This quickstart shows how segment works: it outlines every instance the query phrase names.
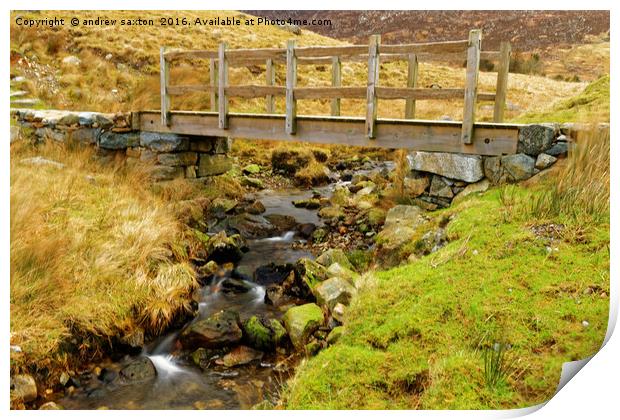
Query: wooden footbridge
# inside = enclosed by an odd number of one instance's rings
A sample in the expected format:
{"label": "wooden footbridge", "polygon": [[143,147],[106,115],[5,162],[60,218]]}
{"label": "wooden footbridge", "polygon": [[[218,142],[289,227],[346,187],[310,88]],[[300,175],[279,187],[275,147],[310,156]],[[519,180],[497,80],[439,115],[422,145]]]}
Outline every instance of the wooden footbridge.
{"label": "wooden footbridge", "polygon": [[[145,111],[138,113],[136,124],[141,130],[193,135],[308,142],[492,155],[516,153],[520,125],[502,124],[505,105],[510,56],[510,43],[501,43],[500,51],[481,51],[481,30],[471,30],[468,39],[456,41],[391,45],[380,44],[380,36],[372,35],[368,45],[297,47],[294,40],[288,41],[286,48],[244,49],[228,49],[225,43],[220,44],[218,51],[201,50],[169,51],[162,47],[160,52],[161,84],[161,111]],[[467,60],[464,89],[417,88],[418,61],[430,58],[448,58],[461,57]],[[415,120],[415,105],[418,100],[446,100],[463,98],[463,122]],[[209,85],[173,85],[170,80],[170,66],[175,60],[209,59]],[[331,65],[332,84],[326,87],[297,87],[297,75],[300,65]],[[229,67],[242,67],[252,65],[265,65],[266,85],[230,86],[228,76]],[[381,85],[379,62],[407,61],[408,65],[407,87],[385,87]],[[210,111],[171,111],[171,97],[195,92],[210,92]],[[360,87],[341,86],[341,65],[342,61],[367,62],[367,84]],[[478,77],[481,58],[497,62],[498,72],[495,93],[478,92]],[[265,98],[265,114],[229,113],[229,97],[254,98]],[[297,115],[297,101],[305,99],[331,99],[331,116]],[[378,100],[405,100],[404,119],[377,119]],[[344,99],[366,99],[366,117],[340,117],[340,100]],[[494,123],[475,122],[475,109],[478,101],[494,101]],[[286,64],[286,86],[275,86],[275,64]],[[285,97],[285,114],[275,114],[274,97]]]}

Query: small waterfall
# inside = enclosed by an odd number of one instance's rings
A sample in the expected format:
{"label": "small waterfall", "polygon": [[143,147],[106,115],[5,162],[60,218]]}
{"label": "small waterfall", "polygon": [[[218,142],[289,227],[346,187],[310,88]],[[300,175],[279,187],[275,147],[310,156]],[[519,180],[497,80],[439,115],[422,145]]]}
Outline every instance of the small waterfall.
{"label": "small waterfall", "polygon": [[283,234],[284,235],[274,237],[266,238],[261,241],[270,242],[290,242],[293,240],[295,233],[294,231],[288,231]]}

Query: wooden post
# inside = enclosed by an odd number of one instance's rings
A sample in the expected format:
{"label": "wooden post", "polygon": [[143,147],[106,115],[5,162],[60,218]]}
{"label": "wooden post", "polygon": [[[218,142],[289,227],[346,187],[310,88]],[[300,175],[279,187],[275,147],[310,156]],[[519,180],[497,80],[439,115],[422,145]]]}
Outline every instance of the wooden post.
{"label": "wooden post", "polygon": [[212,89],[210,96],[210,108],[211,112],[217,112],[217,94],[215,90],[218,85],[217,84],[218,77],[217,73],[216,60],[214,59],[210,59],[209,66],[210,81],[210,85]]}
{"label": "wooden post", "polygon": [[[273,86],[275,83],[275,74],[274,67],[272,59],[266,59],[266,82],[267,86]],[[266,112],[270,114],[276,113],[275,112],[274,99],[273,95],[266,95]]]}
{"label": "wooden post", "polygon": [[[332,78],[331,82],[333,87],[341,87],[341,61],[339,56],[332,56]],[[340,116],[340,106],[341,98],[333,98],[331,102],[331,116]]]}
{"label": "wooden post", "polygon": [[164,55],[165,51],[165,47],[160,47],[160,84],[161,106],[161,119],[162,125],[166,126],[170,126],[170,97],[168,94],[167,90],[169,83],[169,63],[166,59]]}
{"label": "wooden post", "polygon": [[[418,62],[416,54],[409,54],[408,59],[408,63],[407,88],[416,88],[417,84]],[[405,119],[413,119],[415,115],[415,100],[411,98],[406,100],[405,111]]]}
{"label": "wooden post", "polygon": [[295,55],[295,47],[296,43],[295,40],[287,40],[287,50],[286,87],[286,105],[285,128],[286,134],[295,134],[296,130],[296,100],[294,94],[297,78],[297,61]]}
{"label": "wooden post", "polygon": [[497,78],[496,93],[493,121],[499,123],[503,122],[506,98],[507,94],[507,85],[510,61],[511,47],[510,42],[502,42],[500,45],[500,55]]}
{"label": "wooden post", "polygon": [[371,139],[376,138],[376,129],[375,129],[377,114],[377,104],[376,89],[379,78],[379,53],[380,35],[371,35],[369,42],[368,73],[367,88],[367,98],[366,121],[365,127],[367,137]]}
{"label": "wooden post", "polygon": [[218,84],[218,121],[220,129],[228,129],[228,120],[227,116],[228,112],[228,99],[226,95],[225,90],[228,84],[228,66],[225,52],[227,44],[223,41],[219,46],[218,57],[219,61],[218,66],[219,73]]}
{"label": "wooden post", "polygon": [[481,43],[481,30],[471,30],[469,34],[469,42],[467,52],[467,64],[465,85],[463,117],[461,139],[464,144],[471,144],[473,140],[473,131],[475,119],[475,111],[477,99],[477,90]]}

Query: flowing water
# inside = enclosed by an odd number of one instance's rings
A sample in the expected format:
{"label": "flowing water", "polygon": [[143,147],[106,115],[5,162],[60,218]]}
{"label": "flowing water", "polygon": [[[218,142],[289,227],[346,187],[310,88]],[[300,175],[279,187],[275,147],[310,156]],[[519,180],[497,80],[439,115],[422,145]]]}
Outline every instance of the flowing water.
{"label": "flowing water", "polygon": [[[85,379],[73,394],[63,398],[58,402],[68,409],[94,409],[98,408],[127,409],[246,409],[264,400],[278,390],[287,373],[286,355],[265,353],[261,361],[230,368],[214,364],[203,370],[193,363],[187,351],[180,348],[178,337],[183,327],[148,343],[141,355],[126,355],[119,361],[108,361],[100,364],[107,374]],[[276,236],[248,241],[249,250],[238,263],[233,271],[220,272],[200,291],[197,316],[190,323],[207,317],[224,309],[237,311],[242,321],[256,315],[280,319],[283,314],[275,307],[264,302],[265,287],[250,281],[251,275],[258,267],[272,262],[276,264],[293,263],[303,257],[311,257],[310,252],[292,248],[293,241],[301,241],[293,231]],[[280,214],[294,217],[298,223],[313,223],[318,226],[322,224],[315,211],[293,207],[292,201],[310,198],[314,191],[294,191],[278,192],[264,190],[254,196],[265,205],[266,214]],[[153,363],[157,374],[149,379],[126,383],[118,380],[118,372],[129,364],[142,360],[146,357]],[[244,293],[226,293],[221,289],[222,282],[242,272],[249,290]],[[328,198],[334,188],[334,184],[313,190]]]}
{"label": "flowing water", "polygon": [[[214,365],[203,371],[191,361],[190,355],[179,347],[178,337],[182,328],[159,338],[148,344],[142,354],[135,356],[126,356],[118,362],[107,362],[100,365],[113,378],[123,367],[146,356],[155,366],[157,375],[153,378],[133,383],[125,383],[93,377],[81,385],[73,395],[65,397],[58,402],[68,409],[94,409],[103,407],[114,409],[247,409],[276,392],[283,378],[277,365],[287,356],[279,354],[264,354],[262,361],[230,368]],[[265,287],[244,279],[249,289],[246,293],[224,293],[220,284],[234,274],[228,271],[218,273],[200,292],[197,316],[190,323],[207,317],[224,309],[234,310],[239,313],[241,321],[255,315],[279,319],[284,314],[275,307],[264,302]],[[308,251],[292,249],[292,243],[299,240],[292,231],[274,237],[248,240],[249,250],[237,264],[235,271],[252,273],[259,266],[273,262],[277,264],[292,263],[303,257],[312,256]],[[310,197],[311,191],[279,194],[270,191],[261,193],[257,198],[261,200],[267,209],[267,214],[293,215],[299,223],[320,223],[315,211],[295,208],[290,201]]]}

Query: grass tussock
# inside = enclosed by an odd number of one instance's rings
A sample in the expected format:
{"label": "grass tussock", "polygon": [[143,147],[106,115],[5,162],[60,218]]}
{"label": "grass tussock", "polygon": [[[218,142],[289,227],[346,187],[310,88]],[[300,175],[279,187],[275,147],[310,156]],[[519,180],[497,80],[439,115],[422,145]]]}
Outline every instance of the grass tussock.
{"label": "grass tussock", "polygon": [[[11,146],[11,248],[10,252],[11,270],[10,290],[11,322],[11,343],[22,347],[23,353],[12,353],[11,362],[13,370],[27,370],[35,361],[38,368],[54,368],[70,362],[68,355],[76,352],[67,348],[69,341],[77,337],[77,349],[91,356],[96,352],[96,342],[139,327],[151,333],[161,332],[179,313],[189,309],[190,293],[196,285],[193,270],[189,267],[183,229],[169,205],[158,195],[145,188],[145,172],[118,166],[112,171],[97,164],[89,150],[70,150],[51,144],[36,149],[19,142]],[[63,164],[63,168],[46,165],[26,164],[23,159],[39,155]]]}
{"label": "grass tussock", "polygon": [[572,222],[585,226],[609,221],[610,203],[610,134],[608,129],[604,130],[593,128],[588,131],[581,133],[575,149],[553,183],[539,192],[532,195],[532,199],[528,200],[529,206],[528,210],[531,215],[541,219],[566,218]]}

